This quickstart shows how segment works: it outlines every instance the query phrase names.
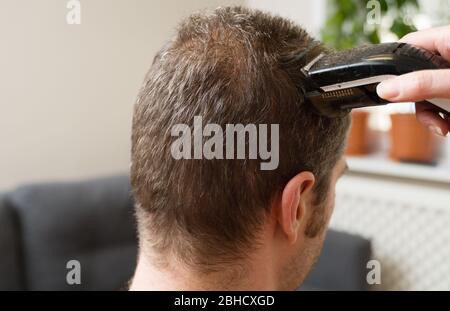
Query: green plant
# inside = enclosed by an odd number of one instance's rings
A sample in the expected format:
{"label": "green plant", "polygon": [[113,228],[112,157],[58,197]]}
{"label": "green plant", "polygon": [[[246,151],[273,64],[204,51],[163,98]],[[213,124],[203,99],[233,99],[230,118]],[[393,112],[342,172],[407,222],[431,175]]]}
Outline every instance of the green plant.
{"label": "green plant", "polygon": [[[328,0],[328,17],[325,25],[322,31],[322,40],[329,45],[337,49],[344,49],[367,43],[380,43],[380,34],[389,32],[395,35],[399,38],[408,33],[416,30],[409,19],[413,13],[418,11],[419,7],[418,0],[379,0],[375,1],[363,0]],[[378,7],[380,11],[375,13],[381,15],[380,20],[381,22],[377,24],[371,24],[367,22],[372,10],[377,10]]]}

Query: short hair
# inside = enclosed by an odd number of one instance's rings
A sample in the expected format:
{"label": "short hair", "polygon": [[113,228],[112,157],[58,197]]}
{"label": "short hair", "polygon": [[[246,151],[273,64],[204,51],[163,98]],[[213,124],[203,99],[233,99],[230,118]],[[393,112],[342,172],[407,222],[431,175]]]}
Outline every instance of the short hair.
{"label": "short hair", "polygon": [[[198,270],[213,269],[219,264],[245,258],[247,253],[257,245],[257,234],[262,227],[265,215],[290,179],[302,171],[312,171],[317,181],[313,189],[317,203],[323,201],[328,193],[332,170],[342,155],[350,121],[349,117],[331,118],[318,115],[305,101],[303,90],[304,78],[300,69],[326,49],[292,21],[260,11],[239,7],[222,7],[206,13],[195,13],[182,22],[177,33],[156,55],[138,96],[133,119],[131,181],[135,200],[141,244],[149,247],[163,258],[169,255]],[[170,155],[171,129],[175,124],[192,124],[195,116],[202,116],[205,123],[225,124],[279,124],[279,167],[274,170],[260,170],[260,160],[242,159],[231,160],[207,159],[176,160]],[[325,225],[323,207],[316,206],[306,233],[309,237],[315,236]]]}

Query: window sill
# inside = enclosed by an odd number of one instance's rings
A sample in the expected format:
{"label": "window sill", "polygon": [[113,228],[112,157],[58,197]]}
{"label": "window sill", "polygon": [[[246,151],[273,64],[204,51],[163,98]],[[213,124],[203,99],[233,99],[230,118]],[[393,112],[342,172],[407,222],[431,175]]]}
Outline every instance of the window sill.
{"label": "window sill", "polygon": [[434,182],[450,184],[450,163],[440,162],[436,165],[426,165],[410,163],[397,162],[390,159],[383,153],[357,157],[355,156],[347,156],[347,160],[350,172],[369,174],[386,176],[407,179],[411,179],[421,181]]}

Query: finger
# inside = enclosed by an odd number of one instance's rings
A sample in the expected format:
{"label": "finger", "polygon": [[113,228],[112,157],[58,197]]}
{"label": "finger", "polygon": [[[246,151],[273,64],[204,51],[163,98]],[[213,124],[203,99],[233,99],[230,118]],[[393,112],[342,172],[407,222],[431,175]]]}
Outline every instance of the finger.
{"label": "finger", "polygon": [[450,69],[441,69],[437,70],[426,70],[409,73],[383,81],[377,87],[377,92],[380,97],[393,102],[416,102],[434,98],[450,98]]}
{"label": "finger", "polygon": [[449,119],[447,117],[443,118],[436,112],[431,104],[427,103],[416,103],[416,116],[419,122],[428,127],[428,129],[436,134],[443,136],[446,136],[450,129]]}
{"label": "finger", "polygon": [[401,42],[412,44],[423,48],[433,52],[438,53],[443,57],[448,60],[450,60],[450,26],[445,26],[443,27],[432,28],[424,30],[411,33],[408,34],[399,40]]}

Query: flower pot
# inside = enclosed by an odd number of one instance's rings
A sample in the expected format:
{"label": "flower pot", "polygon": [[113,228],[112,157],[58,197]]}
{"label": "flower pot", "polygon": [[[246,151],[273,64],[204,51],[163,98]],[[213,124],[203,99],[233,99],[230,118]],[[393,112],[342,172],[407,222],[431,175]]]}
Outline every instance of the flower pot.
{"label": "flower pot", "polygon": [[400,161],[417,162],[431,164],[436,162],[438,151],[438,141],[436,136],[417,120],[415,114],[406,114],[398,113],[391,115],[391,119],[392,125],[390,133],[391,142],[390,153],[390,158]]}
{"label": "flower pot", "polygon": [[368,122],[369,117],[369,113],[366,111],[359,111],[357,110],[352,112],[351,116],[352,120],[351,126],[349,132],[346,149],[346,155],[365,155],[370,153],[370,142]]}

